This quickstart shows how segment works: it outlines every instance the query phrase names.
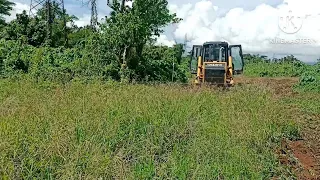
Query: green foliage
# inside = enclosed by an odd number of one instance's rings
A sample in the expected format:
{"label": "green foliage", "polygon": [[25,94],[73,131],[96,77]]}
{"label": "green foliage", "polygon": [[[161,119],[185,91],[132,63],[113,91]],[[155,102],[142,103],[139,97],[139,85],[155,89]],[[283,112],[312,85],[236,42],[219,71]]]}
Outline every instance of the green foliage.
{"label": "green foliage", "polygon": [[[81,50],[77,48],[70,49],[61,47],[61,48],[42,47],[38,48],[28,45],[22,44],[17,41],[6,41],[2,40],[0,43],[0,52],[3,64],[2,73],[5,77],[9,77],[13,74],[19,72],[27,73],[34,78],[59,81],[65,82],[77,77],[93,78],[95,77],[112,76],[112,72],[116,70],[116,68],[112,69],[108,68],[111,64],[112,58],[111,54],[106,53],[96,45],[94,40],[87,44],[85,48]],[[111,77],[115,79],[117,77]]]}
{"label": "green foliage", "polygon": [[316,82],[317,80],[314,76],[306,74],[304,74],[300,79],[300,85],[305,85]]}
{"label": "green foliage", "polygon": [[89,26],[84,26],[86,27],[81,27],[73,29],[71,33],[68,34],[68,46],[71,47],[75,47],[84,48],[87,42],[88,42],[88,38],[96,31]]}
{"label": "green foliage", "polygon": [[49,178],[54,179],[105,179],[188,179],[194,177],[201,179],[269,179],[285,175],[274,154],[273,148],[277,145],[270,141],[270,137],[283,133],[289,137],[295,137],[296,131],[291,119],[293,115],[287,105],[271,100],[272,94],[259,87],[248,86],[237,87],[227,92],[203,88],[199,91],[195,89],[187,89],[178,85],[161,85],[157,86],[112,84],[95,81],[85,84],[75,82],[65,85],[42,82],[34,83],[24,79],[17,82],[6,80],[0,80],[0,99],[2,103],[0,107],[0,179],[45,179]]}
{"label": "green foliage", "polygon": [[312,74],[311,72],[313,71],[305,73],[300,77],[299,83],[294,87],[299,91],[307,91],[320,92],[320,73],[315,71]]}
{"label": "green foliage", "polygon": [[0,28],[1,30],[1,25],[4,25],[5,23],[5,19],[4,21],[3,15],[10,15],[10,11],[14,8],[11,7],[15,5],[16,4],[8,0],[0,0]]}
{"label": "green foliage", "polygon": [[[118,63],[116,54],[112,53],[102,45],[101,46],[99,36],[89,36],[86,43],[83,47],[67,48],[59,47],[61,48],[42,47],[36,48],[32,46],[24,44],[18,41],[10,41],[0,40],[0,55],[1,68],[0,70],[3,77],[9,77],[19,73],[26,73],[34,78],[55,81],[67,82],[75,78],[94,79],[106,79],[120,80],[121,76],[121,68],[120,63]],[[131,80],[140,81],[156,81],[167,82],[172,81],[172,76],[174,81],[186,82],[185,70],[181,66],[176,63],[173,69],[173,62],[176,62],[174,49],[166,47],[147,47],[144,51],[142,58],[144,59],[138,64],[137,68],[128,72]]]}
{"label": "green foliage", "polygon": [[[26,11],[24,11],[20,14],[16,14],[16,19],[12,21],[7,25],[3,29],[3,30],[0,34],[4,39],[9,40],[19,40],[24,39],[28,44],[33,46],[38,47],[45,44],[46,36],[47,35],[46,28],[46,16],[42,14],[44,14],[44,7],[38,11],[38,16],[32,18],[28,16]],[[54,47],[63,46],[65,42],[64,43],[63,19],[62,15],[62,10],[57,7],[55,12],[54,10],[56,16],[53,23],[53,31],[52,42],[51,46]],[[70,16],[67,14],[65,14],[67,22],[72,24],[77,18],[74,16]],[[67,27],[66,32],[69,34],[77,30],[77,27],[71,26],[72,27]]]}
{"label": "green foliage", "polygon": [[139,66],[139,74],[142,73],[140,77],[145,77],[150,81],[172,81],[172,77],[174,82],[175,81],[185,82],[188,80],[187,79],[185,75],[185,71],[187,70],[184,66],[180,65],[177,63],[178,59],[177,60],[175,48],[164,47],[158,46],[160,47],[154,46],[147,46],[143,52],[143,56],[144,60],[142,66]]}
{"label": "green foliage", "polygon": [[54,3],[50,6],[55,6],[53,28],[51,39],[52,43],[47,44],[46,19],[45,7],[40,9],[35,17],[29,17],[25,11],[21,14],[16,14],[17,18],[8,24],[1,33],[2,39],[0,45],[0,69],[2,77],[9,77],[24,73],[38,80],[43,79],[45,80],[67,82],[73,79],[109,79],[126,81],[130,82],[135,81],[160,81],[165,82],[172,81],[178,81],[185,82],[186,80],[184,69],[180,66],[183,49],[183,45],[177,45],[173,48],[163,47],[158,47],[151,45],[154,37],[163,31],[160,29],[170,23],[179,21],[174,14],[170,14],[168,9],[166,0],[155,1],[155,0],[142,1],[136,0],[133,8],[121,8],[115,1],[112,7],[113,12],[99,28],[86,27],[80,28],[76,27],[72,22],[77,18],[66,14],[67,23],[72,25],[67,28],[68,38],[68,46],[65,45],[64,38],[61,30],[63,23],[62,10]]}
{"label": "green foliage", "polygon": [[[167,7],[168,3],[167,0],[135,0],[133,8],[126,8],[122,6],[124,5],[114,0],[111,6],[113,10],[110,17],[106,19],[106,23],[102,24],[102,35],[104,43],[108,45],[117,56],[117,62],[121,67],[121,77],[130,81],[134,78],[140,79],[146,77],[145,75],[149,74],[152,76],[158,76],[145,72],[145,68],[150,66],[150,59],[145,59],[143,56],[145,46],[153,40],[155,36],[159,36],[161,32],[163,32],[162,28],[171,23],[178,21],[175,14],[170,14]],[[161,63],[156,63],[152,62],[152,65],[155,65],[162,69],[166,66]],[[180,60],[177,53],[176,57],[179,62]]]}
{"label": "green foliage", "polygon": [[0,40],[0,59],[2,66],[1,70],[0,68],[1,73],[4,77],[8,77],[12,76],[17,73],[24,73],[28,72],[30,63],[31,56],[33,55],[33,51],[35,48],[31,46],[22,44],[21,42],[17,41],[8,41]]}
{"label": "green foliage", "polygon": [[309,65],[302,62],[298,60],[292,56],[288,56],[281,59],[274,59],[273,61],[269,60],[264,57],[256,55],[245,55],[244,57],[246,62],[245,71],[245,75],[249,76],[260,77],[299,77],[300,79],[299,84],[295,85],[295,89],[299,91],[311,91],[320,92],[320,63],[313,65]]}
{"label": "green foliage", "polygon": [[292,122],[289,123],[285,126],[282,128],[283,137],[285,137],[289,140],[294,141],[301,140],[301,136],[300,131],[297,124],[295,124]]}
{"label": "green foliage", "polygon": [[184,49],[183,44],[176,44],[175,46],[174,44],[175,57],[176,59],[178,64],[180,65],[182,61],[182,56],[184,52]]}
{"label": "green foliage", "polygon": [[312,66],[304,63],[300,61],[273,61],[275,62],[266,61],[258,59],[257,61],[247,61],[246,65],[245,66],[245,74],[249,76],[262,77],[297,77],[301,76],[304,72],[308,71]]}

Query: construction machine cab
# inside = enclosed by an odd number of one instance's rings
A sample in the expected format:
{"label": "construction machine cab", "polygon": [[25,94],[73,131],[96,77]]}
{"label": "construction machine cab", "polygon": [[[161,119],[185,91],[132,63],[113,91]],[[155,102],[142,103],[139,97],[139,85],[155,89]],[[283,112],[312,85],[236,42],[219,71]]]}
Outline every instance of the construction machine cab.
{"label": "construction machine cab", "polygon": [[226,85],[233,84],[233,74],[242,74],[244,66],[244,64],[241,45],[230,45],[226,42],[217,41],[215,42],[207,42],[202,45],[194,45],[191,52],[191,56],[190,69],[193,74],[197,74],[197,78],[196,83],[198,84],[202,82],[205,82],[217,84],[222,84]]}
{"label": "construction machine cab", "polygon": [[224,43],[213,43],[208,42],[203,45],[204,58],[203,59],[204,62],[215,62],[213,61],[220,62],[226,62],[227,60],[227,53],[226,49],[228,48],[228,45]]}

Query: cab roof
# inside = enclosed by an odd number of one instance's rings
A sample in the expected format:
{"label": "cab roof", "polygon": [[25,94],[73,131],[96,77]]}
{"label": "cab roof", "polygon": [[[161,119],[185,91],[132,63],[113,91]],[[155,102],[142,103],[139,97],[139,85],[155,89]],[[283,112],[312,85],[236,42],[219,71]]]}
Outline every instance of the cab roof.
{"label": "cab roof", "polygon": [[222,45],[220,44],[224,45],[228,45],[228,43],[224,41],[208,41],[210,42],[206,42],[202,45],[216,44]]}

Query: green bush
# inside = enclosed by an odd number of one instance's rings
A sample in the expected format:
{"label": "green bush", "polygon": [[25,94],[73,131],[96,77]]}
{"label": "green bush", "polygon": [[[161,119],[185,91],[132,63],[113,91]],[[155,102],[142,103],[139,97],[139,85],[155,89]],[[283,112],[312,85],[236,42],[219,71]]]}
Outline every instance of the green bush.
{"label": "green bush", "polygon": [[8,41],[0,40],[0,54],[1,68],[0,70],[2,71],[1,75],[5,77],[11,76],[15,74],[16,73],[27,73],[29,69],[31,56],[32,56],[34,48],[31,46],[22,44],[21,42],[17,41]]}
{"label": "green bush", "polygon": [[299,84],[295,85],[295,89],[299,91],[305,91],[320,92],[320,76],[315,76],[318,74],[307,72],[301,76],[299,80]]}
{"label": "green bush", "polygon": [[[187,80],[184,67],[177,64],[177,59],[173,48],[165,47],[146,47],[143,53],[143,59],[137,61],[140,63],[133,68],[123,71],[115,53],[114,53],[98,41],[101,39],[96,40],[92,37],[87,40],[85,47],[66,48],[62,47],[55,48],[51,47],[34,47],[23,43],[19,41],[10,41],[0,40],[0,71],[2,77],[11,77],[21,73],[29,75],[38,80],[47,80],[52,81],[67,82],[75,78],[90,79],[99,79],[106,80],[111,79],[116,80],[120,80],[123,75],[135,80],[142,81],[154,81],[167,82],[172,81],[172,76],[174,81],[186,82]],[[134,55],[129,58],[137,58]],[[173,69],[173,62],[175,62],[175,66]]]}
{"label": "green bush", "polygon": [[311,68],[309,65],[304,64],[301,62],[286,62],[282,63],[272,62],[258,62],[256,63],[250,63],[246,64],[245,70],[245,74],[249,76],[264,77],[298,77]]}

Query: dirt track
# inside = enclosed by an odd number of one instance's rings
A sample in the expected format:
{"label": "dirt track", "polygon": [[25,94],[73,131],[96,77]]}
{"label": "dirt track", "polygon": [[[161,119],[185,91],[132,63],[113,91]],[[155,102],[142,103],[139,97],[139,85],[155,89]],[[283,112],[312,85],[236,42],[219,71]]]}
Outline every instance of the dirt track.
{"label": "dirt track", "polygon": [[[301,130],[302,140],[296,141],[286,141],[282,143],[282,147],[280,151],[280,162],[291,166],[296,175],[298,179],[320,179],[320,114],[314,113],[307,113],[302,110],[302,107],[295,104],[288,104],[289,107],[293,109],[294,116],[297,123],[301,125]],[[294,92],[292,88],[298,82],[298,78],[251,78],[239,76],[235,80],[238,85],[245,84],[254,84],[265,87],[269,89],[274,93],[274,97],[281,100],[287,98],[307,98],[311,101],[316,101],[320,99],[318,94],[306,94]],[[293,160],[290,156],[294,156]]]}

